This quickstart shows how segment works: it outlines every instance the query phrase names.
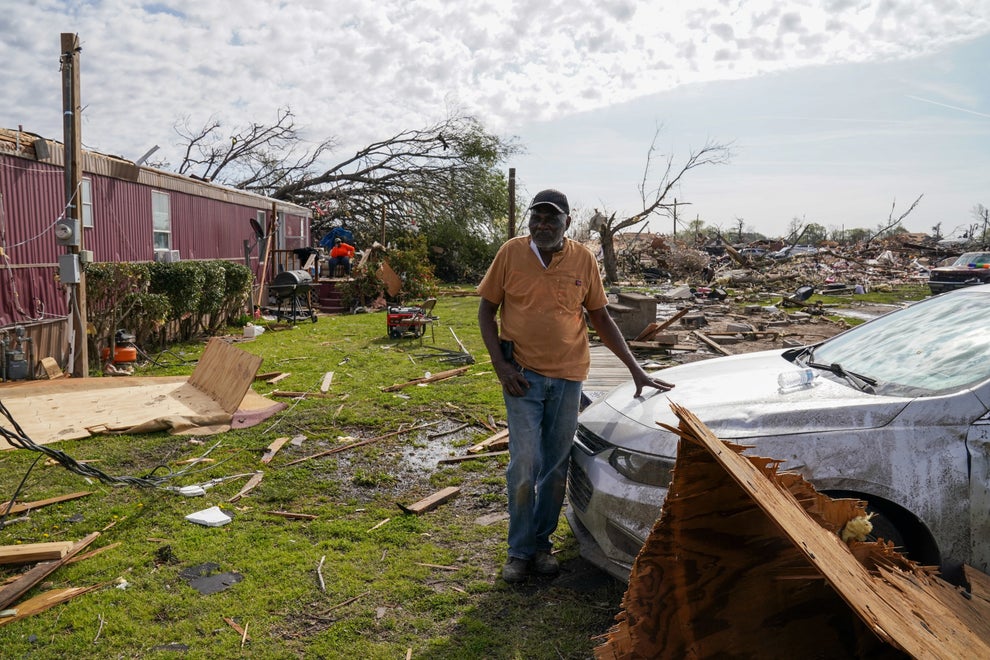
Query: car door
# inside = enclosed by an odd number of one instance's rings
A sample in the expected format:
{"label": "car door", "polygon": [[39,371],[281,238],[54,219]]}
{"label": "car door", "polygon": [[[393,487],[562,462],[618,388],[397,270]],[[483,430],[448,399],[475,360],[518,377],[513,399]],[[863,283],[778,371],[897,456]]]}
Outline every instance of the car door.
{"label": "car door", "polygon": [[990,415],[987,415],[972,425],[967,438],[967,448],[970,460],[970,506],[972,551],[970,564],[984,572],[990,572]]}

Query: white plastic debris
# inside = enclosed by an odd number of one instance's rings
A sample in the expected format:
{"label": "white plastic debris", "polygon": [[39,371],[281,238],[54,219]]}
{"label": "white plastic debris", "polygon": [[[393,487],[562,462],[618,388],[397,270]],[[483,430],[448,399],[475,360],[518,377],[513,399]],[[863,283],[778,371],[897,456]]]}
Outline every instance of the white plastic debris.
{"label": "white plastic debris", "polygon": [[219,527],[231,522],[232,518],[226,514],[217,506],[214,506],[185,516],[186,520],[195,523],[210,527]]}

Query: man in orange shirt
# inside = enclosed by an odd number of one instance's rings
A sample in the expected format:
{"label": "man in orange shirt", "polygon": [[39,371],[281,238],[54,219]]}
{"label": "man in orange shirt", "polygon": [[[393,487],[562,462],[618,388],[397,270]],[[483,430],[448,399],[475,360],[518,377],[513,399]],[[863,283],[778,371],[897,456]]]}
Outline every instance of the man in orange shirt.
{"label": "man in orange shirt", "polygon": [[587,248],[563,236],[571,222],[567,197],[557,190],[545,190],[537,194],[529,208],[529,236],[516,237],[503,244],[478,288],[481,299],[478,315],[479,328],[503,390],[508,419],[510,460],[506,473],[509,507],[508,560],[501,571],[505,582],[521,582],[529,572],[552,576],[560,570],[549,538],[557,526],[564,497],[571,445],[577,425],[582,382],[586,379],[590,363],[585,314],[601,340],[629,369],[640,397],[644,386],[668,391],[673,385],[647,375],[638,363],[606,309],[607,299],[594,255]]}
{"label": "man in orange shirt", "polygon": [[345,270],[345,274],[349,277],[351,270],[351,260],[355,254],[355,248],[349,244],[345,243],[339,237],[334,239],[334,244],[330,251],[330,256],[328,263],[331,277],[333,278],[337,265],[342,265]]}

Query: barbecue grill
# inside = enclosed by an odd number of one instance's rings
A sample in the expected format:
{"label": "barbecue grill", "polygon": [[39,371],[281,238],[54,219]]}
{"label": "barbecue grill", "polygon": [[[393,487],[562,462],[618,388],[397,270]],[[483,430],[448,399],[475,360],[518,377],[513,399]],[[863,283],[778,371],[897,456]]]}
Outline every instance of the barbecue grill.
{"label": "barbecue grill", "polygon": [[[277,305],[275,313],[276,319],[286,318],[292,321],[308,318],[315,323],[317,319],[316,313],[313,307],[310,294],[313,287],[313,280],[311,274],[304,270],[292,270],[279,272],[269,285],[269,295],[276,299]],[[283,312],[283,305],[287,304],[289,309]]]}

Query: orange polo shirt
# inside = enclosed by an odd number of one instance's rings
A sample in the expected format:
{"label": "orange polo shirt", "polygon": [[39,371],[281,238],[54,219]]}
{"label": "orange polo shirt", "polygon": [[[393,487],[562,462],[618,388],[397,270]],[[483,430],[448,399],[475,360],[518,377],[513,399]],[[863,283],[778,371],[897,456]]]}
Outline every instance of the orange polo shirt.
{"label": "orange polo shirt", "polygon": [[546,268],[530,246],[530,237],[524,236],[511,239],[502,245],[477,290],[484,299],[500,306],[500,339],[514,341],[514,358],[522,366],[545,376],[577,381],[586,380],[590,364],[590,358],[584,309],[593,310],[605,307],[608,303],[595,256],[584,246],[565,238],[564,248],[553,255],[551,262]]}

